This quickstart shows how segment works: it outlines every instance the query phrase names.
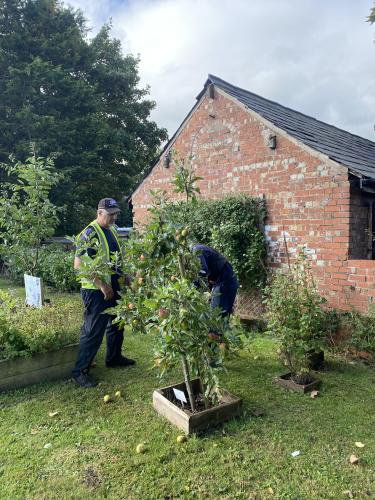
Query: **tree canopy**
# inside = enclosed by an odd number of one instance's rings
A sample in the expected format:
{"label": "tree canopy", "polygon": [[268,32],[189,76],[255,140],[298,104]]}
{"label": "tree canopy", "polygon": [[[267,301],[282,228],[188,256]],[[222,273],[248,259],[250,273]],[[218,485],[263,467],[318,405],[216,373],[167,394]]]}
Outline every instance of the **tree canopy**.
{"label": "tree canopy", "polygon": [[139,59],[130,54],[124,55],[120,41],[111,37],[110,26],[106,25],[90,41],[85,20],[81,12],[65,6],[58,0],[0,0],[0,161],[7,162],[10,153],[23,162],[28,155],[32,141],[39,155],[44,157],[57,152],[55,166],[64,177],[52,193],[52,201],[58,205],[66,205],[65,219],[60,228],[60,232],[75,232],[92,217],[99,199],[108,196],[117,198],[124,203],[124,198],[141,179],[156,156],[162,141],[166,139],[166,131],[158,127],[149,117],[155,103],[147,98],[150,89],[140,87],[138,69]]}
{"label": "tree canopy", "polygon": [[371,9],[369,18],[368,19],[371,24],[374,24],[375,22],[375,4],[374,7]]}

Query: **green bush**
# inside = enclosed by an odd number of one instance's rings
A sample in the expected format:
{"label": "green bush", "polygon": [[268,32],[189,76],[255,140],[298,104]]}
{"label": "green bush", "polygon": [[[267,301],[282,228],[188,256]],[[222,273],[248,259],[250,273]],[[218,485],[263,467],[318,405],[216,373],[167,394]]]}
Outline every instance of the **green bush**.
{"label": "green bush", "polygon": [[51,304],[40,309],[25,306],[22,300],[14,297],[8,292],[0,290],[0,359],[9,359],[57,349],[61,347],[78,341],[80,329],[82,310],[80,301],[78,296],[65,297],[61,296],[54,296]]}
{"label": "green bush", "polygon": [[[44,284],[52,287],[60,291],[75,291],[79,289],[79,285],[76,278],[73,268],[73,263],[74,255],[73,251],[66,251],[62,248],[55,245],[52,245],[39,248],[39,266],[38,277],[42,278]],[[12,280],[19,283],[23,283],[23,279],[25,263],[29,258],[30,262],[34,259],[35,250],[26,250],[22,248],[18,248],[6,254],[4,260],[6,270]]]}
{"label": "green bush", "polygon": [[368,314],[362,314],[356,311],[345,312],[338,315],[338,328],[343,333],[343,337],[338,340],[333,336],[331,337],[332,341],[331,344],[334,349],[343,352],[349,352],[353,353],[363,351],[370,353],[375,356],[375,307],[370,307]]}
{"label": "green bush", "polygon": [[264,284],[266,273],[264,262],[266,255],[266,245],[262,227],[266,212],[264,200],[243,195],[231,196],[217,200],[201,200],[189,203],[187,210],[181,210],[180,205],[171,206],[167,208],[172,211],[174,219],[180,223],[188,226],[191,232],[191,237],[197,242],[211,246],[225,255],[231,263],[242,285],[249,288]]}
{"label": "green bush", "polygon": [[78,290],[80,286],[78,282],[73,268],[74,252],[72,251],[66,251],[60,247],[44,247],[41,259],[40,277],[42,278],[45,284],[51,286],[60,291],[74,291]]}

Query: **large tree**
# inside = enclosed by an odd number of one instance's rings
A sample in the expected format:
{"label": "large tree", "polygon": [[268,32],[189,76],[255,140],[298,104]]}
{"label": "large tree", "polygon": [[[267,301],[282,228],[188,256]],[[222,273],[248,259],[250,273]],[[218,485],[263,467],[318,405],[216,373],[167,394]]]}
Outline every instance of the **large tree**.
{"label": "large tree", "polygon": [[41,156],[59,153],[55,165],[64,177],[52,194],[54,203],[67,206],[65,219],[61,227],[61,232],[74,232],[91,218],[98,199],[109,195],[123,200],[140,179],[154,159],[162,141],[166,139],[166,132],[148,118],[155,103],[147,98],[148,88],[143,89],[139,87],[138,59],[132,55],[123,55],[120,41],[111,38],[109,26],[105,26],[89,41],[87,28],[81,12],[65,6],[57,0],[0,0],[0,161],[5,161],[12,152],[21,162],[27,157],[32,141]]}
{"label": "large tree", "polygon": [[369,18],[368,19],[371,24],[374,24],[375,22],[375,4],[374,7],[371,9]]}

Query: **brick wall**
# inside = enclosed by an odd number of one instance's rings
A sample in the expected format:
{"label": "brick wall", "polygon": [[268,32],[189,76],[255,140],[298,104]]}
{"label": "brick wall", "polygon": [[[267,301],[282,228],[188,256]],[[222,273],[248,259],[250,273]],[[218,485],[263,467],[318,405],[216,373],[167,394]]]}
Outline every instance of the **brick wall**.
{"label": "brick wall", "polygon": [[[285,244],[292,256],[298,245],[303,244],[310,255],[320,291],[328,300],[330,305],[343,309],[354,306],[364,311],[374,295],[375,265],[372,261],[348,260],[350,224],[354,221],[350,203],[350,188],[347,169],[298,144],[284,133],[276,130],[277,144],[276,149],[270,149],[267,145],[269,135],[275,133],[271,126],[221,92],[215,90],[215,99],[210,99],[206,94],[178,133],[173,147],[181,158],[193,157],[192,164],[197,175],[204,178],[199,182],[203,198],[218,198],[235,193],[265,197],[268,213],[265,227],[270,267],[279,267],[287,263]],[[163,158],[159,162],[134,194],[132,198],[136,223],[142,223],[147,217],[147,209],[151,202],[150,189],[170,189],[170,180],[173,175],[173,165],[165,169]]]}

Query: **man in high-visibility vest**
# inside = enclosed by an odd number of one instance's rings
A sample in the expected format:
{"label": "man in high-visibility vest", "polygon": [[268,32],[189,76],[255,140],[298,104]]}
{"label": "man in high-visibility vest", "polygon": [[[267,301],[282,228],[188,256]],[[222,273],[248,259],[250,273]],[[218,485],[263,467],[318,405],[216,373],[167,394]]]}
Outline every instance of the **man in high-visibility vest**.
{"label": "man in high-visibility vest", "polygon": [[[81,294],[84,306],[84,320],[81,333],[78,356],[73,372],[73,378],[77,384],[85,388],[97,386],[96,380],[89,373],[89,369],[106,333],[107,349],[105,362],[107,367],[126,367],[135,364],[135,361],[122,355],[123,333],[113,321],[114,317],[104,312],[107,308],[114,307],[119,296],[119,279],[121,275],[121,269],[114,269],[112,273],[101,278],[95,277],[81,280]],[[113,198],[105,198],[99,201],[97,213],[97,218],[84,229],[81,234],[82,241],[94,242],[101,247],[108,262],[113,254],[120,251],[120,246],[114,225],[120,210],[118,203]],[[77,249],[73,267],[77,269],[81,266],[82,249]],[[90,257],[94,257],[97,252],[93,243],[93,248],[89,247],[84,251]]]}

